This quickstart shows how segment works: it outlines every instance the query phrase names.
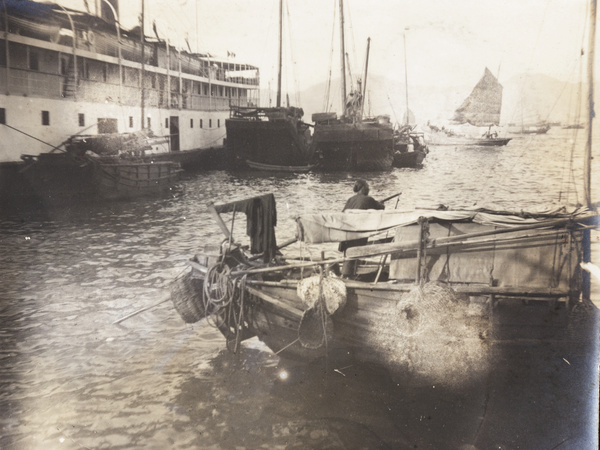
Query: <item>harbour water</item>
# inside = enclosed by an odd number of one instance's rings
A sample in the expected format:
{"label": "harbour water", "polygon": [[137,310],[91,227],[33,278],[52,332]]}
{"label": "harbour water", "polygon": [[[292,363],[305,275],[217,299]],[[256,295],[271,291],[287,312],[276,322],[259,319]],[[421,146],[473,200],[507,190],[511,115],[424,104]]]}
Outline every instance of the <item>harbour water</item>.
{"label": "harbour water", "polygon": [[[540,448],[583,449],[597,447],[598,368],[598,313],[593,307],[581,307],[569,318],[545,305],[522,304],[512,328],[491,345],[492,361],[487,376],[456,386],[395,379],[377,367],[337,367],[334,362],[307,367],[289,366],[254,339],[245,343],[237,356],[228,352],[221,334],[205,320],[189,326],[180,319],[169,300],[116,325],[112,323],[138,309],[158,303],[169,296],[169,285],[186,267],[186,261],[205,245],[218,243],[224,238],[205,207],[210,202],[221,203],[273,191],[278,205],[278,241],[295,236],[294,216],[299,213],[341,209],[357,176],[369,179],[372,195],[379,199],[402,191],[398,204],[392,201],[387,208],[436,207],[441,204],[456,208],[492,207],[511,211],[532,210],[582,201],[583,136],[575,137],[572,130],[551,130],[547,135],[516,137],[506,147],[488,148],[432,147],[422,169],[396,169],[383,173],[330,173],[280,174],[218,170],[188,174],[170,195],[130,202],[66,205],[15,205],[0,216],[0,449],[157,448],[239,449],[270,448],[442,448],[485,449]],[[592,173],[599,173],[599,157]],[[593,198],[600,198],[596,183]]]}

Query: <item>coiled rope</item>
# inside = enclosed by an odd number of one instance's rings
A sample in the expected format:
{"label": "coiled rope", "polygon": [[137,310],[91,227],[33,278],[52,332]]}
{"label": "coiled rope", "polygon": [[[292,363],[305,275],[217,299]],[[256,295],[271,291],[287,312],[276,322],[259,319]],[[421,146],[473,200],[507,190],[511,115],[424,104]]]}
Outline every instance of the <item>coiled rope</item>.
{"label": "coiled rope", "polygon": [[242,339],[242,335],[246,327],[245,308],[246,275],[236,279],[232,278],[231,269],[223,260],[209,267],[206,274],[203,287],[206,316],[209,323],[223,331],[225,326],[228,330],[227,343],[227,348],[234,353],[238,351]]}

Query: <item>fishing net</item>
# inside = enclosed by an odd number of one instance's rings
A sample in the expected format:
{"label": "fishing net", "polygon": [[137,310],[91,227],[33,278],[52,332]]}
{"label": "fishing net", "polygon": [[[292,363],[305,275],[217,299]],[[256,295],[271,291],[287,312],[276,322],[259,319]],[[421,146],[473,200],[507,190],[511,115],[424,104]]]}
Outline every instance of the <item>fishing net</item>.
{"label": "fishing net", "polygon": [[333,334],[333,323],[330,316],[345,306],[346,302],[346,287],[343,281],[339,278],[316,275],[298,281],[297,294],[302,300],[305,310],[299,325],[298,334],[299,342],[306,348],[316,349],[322,347]]}
{"label": "fishing net", "polygon": [[318,300],[322,298],[325,304],[327,313],[330,315],[343,308],[346,303],[346,287],[343,281],[339,278],[317,275],[299,280],[297,287],[297,294],[302,299],[304,308],[310,308],[314,307]]}
{"label": "fishing net", "polygon": [[436,382],[459,383],[484,372],[487,368],[489,344],[486,339],[490,324],[486,304],[473,302],[443,284],[432,282],[415,288],[403,295],[397,304],[382,314],[379,328],[369,335],[370,344],[379,349],[383,349],[381,357],[392,367]]}
{"label": "fishing net", "polygon": [[203,280],[195,277],[191,271],[175,280],[171,286],[171,299],[177,312],[186,323],[195,323],[205,317],[206,313],[203,296]]}
{"label": "fishing net", "polygon": [[431,325],[434,319],[440,322],[439,324],[445,323],[450,318],[449,309],[457,303],[458,299],[454,291],[450,288],[439,284],[431,283],[424,284],[426,285],[416,287],[404,295],[398,302],[396,306],[394,319],[398,326],[398,333],[405,336],[414,336],[421,333]]}
{"label": "fishing net", "polygon": [[306,348],[313,349],[321,348],[325,343],[333,337],[333,322],[331,318],[324,309],[323,302],[318,301],[315,305],[304,311],[303,315],[300,322],[298,332],[298,339],[302,346]]}

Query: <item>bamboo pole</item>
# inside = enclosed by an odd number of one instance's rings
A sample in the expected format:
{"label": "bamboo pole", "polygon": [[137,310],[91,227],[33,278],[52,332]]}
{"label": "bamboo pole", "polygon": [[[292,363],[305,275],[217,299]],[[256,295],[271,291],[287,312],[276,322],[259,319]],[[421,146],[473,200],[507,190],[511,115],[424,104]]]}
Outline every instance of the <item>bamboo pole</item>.
{"label": "bamboo pole", "polygon": [[[491,230],[446,237],[431,239],[427,248],[440,247],[445,244],[458,241],[463,241],[471,238],[489,236],[508,233],[515,233],[521,231],[560,226],[570,222],[574,219],[559,219],[536,224]],[[418,248],[420,241],[412,241],[408,243],[397,243],[375,244],[367,246],[349,248],[346,253],[348,257],[375,256],[387,253],[394,253],[398,251],[403,251],[409,248]]]}
{"label": "bamboo pole", "polygon": [[248,286],[244,287],[250,294],[254,295],[271,304],[275,306],[284,310],[291,315],[296,319],[302,319],[302,310],[294,308],[277,299],[258,290]]}
{"label": "bamboo pole", "polygon": [[156,307],[163,303],[171,299],[170,295],[169,295],[158,302],[152,305],[139,309],[138,310],[127,315],[113,322],[113,324],[118,324],[140,313]]}
{"label": "bamboo pole", "polygon": [[419,217],[418,222],[419,227],[419,231],[417,245],[417,257],[416,282],[420,283],[423,275],[423,271],[424,267],[423,260],[426,252],[425,251],[426,247],[427,247],[429,223],[427,219],[423,217]]}
{"label": "bamboo pole", "polygon": [[[418,251],[419,241],[414,241],[409,243],[395,244],[394,248],[390,248],[388,244],[379,244],[369,245],[362,247],[353,247],[347,250],[347,256],[342,258],[314,261],[310,261],[285,265],[256,268],[236,271],[230,274],[235,277],[246,275],[274,272],[315,266],[327,264],[328,265],[339,263],[362,257],[373,257],[392,253],[399,255]],[[425,247],[428,249],[439,248],[437,249],[463,245],[476,245],[492,243],[504,243],[513,241],[516,237],[512,236],[501,240],[488,239],[488,240],[470,242],[468,241],[460,242],[458,241],[439,244],[432,240],[435,245],[429,245]],[[557,230],[543,235],[538,234],[523,235],[523,238],[527,238],[551,236],[561,232]],[[462,239],[470,235],[461,235]],[[384,245],[386,249],[381,249]]]}
{"label": "bamboo pole", "polygon": [[217,212],[213,202],[208,205],[208,209],[211,214],[216,221],[222,232],[223,232],[227,239],[231,240],[231,234],[225,223],[218,212]]}
{"label": "bamboo pole", "polygon": [[[401,195],[403,193],[401,192],[394,194],[388,197],[387,197],[380,201],[380,203],[384,203]],[[395,209],[397,208],[397,204],[396,203],[396,208],[393,209]]]}
{"label": "bamboo pole", "polygon": [[594,110],[594,70],[595,48],[596,26],[597,0],[590,0],[590,30],[588,35],[587,72],[588,96],[587,100],[588,104],[588,118],[587,137],[585,150],[584,171],[584,190],[585,202],[588,207],[592,209],[591,188],[591,170],[592,148],[593,135],[592,131],[593,127],[593,120],[595,115]]}
{"label": "bamboo pole", "polygon": [[[264,267],[242,270],[231,273],[233,277],[263,273],[267,273],[316,266],[325,264],[329,265],[344,262],[350,259],[356,259],[362,257],[373,257],[391,253],[407,253],[416,250],[419,245],[418,241],[406,243],[376,244],[360,247],[353,247],[347,250],[346,257],[321,261],[311,261],[278,266]],[[508,237],[502,240],[494,240],[467,242],[469,238],[509,233],[514,233],[519,231],[560,226],[572,222],[574,218],[566,218],[547,221],[540,223],[473,233],[434,239],[429,242],[426,248],[441,248],[460,245],[477,245],[494,242],[507,242],[520,236]],[[209,204],[209,209],[216,219],[223,232],[228,236],[229,231],[220,216],[216,211],[213,204]],[[522,237],[537,237],[542,235],[537,233],[532,235],[525,235]],[[594,215],[590,215],[577,219],[582,221]],[[549,232],[550,234],[559,233],[560,229]],[[202,267],[196,263],[192,263],[193,266]]]}
{"label": "bamboo pole", "polygon": [[[298,238],[296,237],[286,241],[282,244],[277,247],[278,250],[288,246],[298,241]],[[256,260],[263,256],[263,252],[259,254],[254,255],[248,259],[251,261]]]}
{"label": "bamboo pole", "polygon": [[[569,289],[553,288],[537,288],[531,287],[527,288],[508,286],[470,285],[456,285],[448,284],[457,293],[468,295],[495,295],[511,297],[550,297],[557,298],[566,297],[570,295]],[[344,279],[343,281],[347,288],[360,292],[360,290],[370,291],[382,291],[402,293],[412,291],[416,286],[413,282],[407,283],[380,283],[376,286],[371,283]],[[247,283],[257,287],[276,287],[292,289],[296,289],[297,281],[283,280],[279,282],[254,280],[247,280]]]}

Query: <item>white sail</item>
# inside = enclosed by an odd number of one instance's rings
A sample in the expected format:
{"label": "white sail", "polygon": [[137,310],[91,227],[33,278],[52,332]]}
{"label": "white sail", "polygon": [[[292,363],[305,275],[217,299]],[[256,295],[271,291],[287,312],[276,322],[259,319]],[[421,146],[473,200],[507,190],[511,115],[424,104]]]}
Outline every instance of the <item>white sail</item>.
{"label": "white sail", "polygon": [[499,125],[501,109],[503,88],[502,86],[488,68],[486,68],[483,76],[479,81],[470,94],[456,111],[452,120],[457,123],[463,124],[468,123],[472,125],[480,127],[484,126]]}

